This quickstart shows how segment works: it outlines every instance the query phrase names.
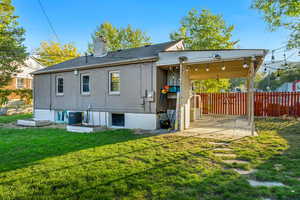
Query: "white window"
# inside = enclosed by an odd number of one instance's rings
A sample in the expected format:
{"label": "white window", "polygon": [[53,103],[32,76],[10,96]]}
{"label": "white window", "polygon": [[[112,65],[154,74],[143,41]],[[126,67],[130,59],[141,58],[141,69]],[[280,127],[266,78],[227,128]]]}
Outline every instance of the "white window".
{"label": "white window", "polygon": [[85,95],[89,95],[90,93],[90,75],[86,74],[82,74],[81,77],[81,94]]}
{"label": "white window", "polygon": [[17,89],[21,89],[25,87],[24,81],[25,82],[23,78],[16,78],[16,87]]}
{"label": "white window", "polygon": [[109,94],[120,94],[120,72],[118,71],[110,71],[109,74]]}
{"label": "white window", "polygon": [[63,77],[59,76],[56,78],[56,94],[59,95],[63,95],[64,93],[64,81]]}

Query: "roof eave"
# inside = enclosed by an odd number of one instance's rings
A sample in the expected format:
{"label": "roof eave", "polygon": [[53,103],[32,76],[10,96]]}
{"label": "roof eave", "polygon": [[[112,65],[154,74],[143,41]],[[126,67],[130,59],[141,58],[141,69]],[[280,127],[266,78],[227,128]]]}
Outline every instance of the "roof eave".
{"label": "roof eave", "polygon": [[84,65],[80,66],[72,67],[67,68],[50,70],[44,71],[36,71],[31,73],[32,75],[45,74],[51,73],[64,72],[76,70],[84,70],[96,68],[110,67],[114,66],[123,65],[134,64],[138,63],[151,62],[155,62],[158,60],[158,56],[150,56],[152,57],[147,57],[135,59],[130,59],[119,61],[113,62],[99,63],[101,64]]}

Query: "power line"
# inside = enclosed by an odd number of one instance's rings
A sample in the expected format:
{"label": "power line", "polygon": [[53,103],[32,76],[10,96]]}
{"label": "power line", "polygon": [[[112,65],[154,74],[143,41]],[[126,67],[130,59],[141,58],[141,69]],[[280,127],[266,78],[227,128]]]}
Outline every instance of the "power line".
{"label": "power line", "polygon": [[44,14],[49,25],[56,38],[59,43],[60,41],[58,35],[55,30],[54,27],[51,22],[50,19],[47,14],[44,7],[43,6],[41,2],[41,0],[38,0],[39,5],[43,13]]}

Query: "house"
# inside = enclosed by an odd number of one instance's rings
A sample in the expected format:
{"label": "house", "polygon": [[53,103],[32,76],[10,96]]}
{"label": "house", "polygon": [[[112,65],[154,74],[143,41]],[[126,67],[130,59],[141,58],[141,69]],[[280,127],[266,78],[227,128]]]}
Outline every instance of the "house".
{"label": "house", "polygon": [[282,85],[275,90],[278,92],[300,92],[300,80],[296,80],[292,82],[287,82],[282,84]]}
{"label": "house", "polygon": [[174,41],[135,48],[106,52],[105,43],[101,38],[97,38],[94,42],[95,54],[88,56],[83,56],[34,72],[34,101],[35,119],[66,123],[69,112],[84,112],[84,122],[90,125],[100,126],[148,129],[155,129],[159,128],[162,113],[168,112],[174,120],[175,125],[181,130],[189,127],[191,111],[190,112],[191,81],[200,79],[215,78],[249,77],[249,92],[254,78],[254,74],[261,64],[266,52],[265,50],[257,49],[219,50],[203,51],[185,51],[183,41]]}
{"label": "house", "polygon": [[[24,64],[20,65],[18,69],[21,71],[13,75],[13,77],[9,84],[2,89],[9,89],[13,90],[18,89],[31,89],[34,87],[32,86],[33,76],[30,74],[33,72],[45,68],[38,62],[37,62],[35,58],[31,56],[29,56],[24,62]],[[14,95],[10,95],[10,100],[18,99],[18,96]]]}

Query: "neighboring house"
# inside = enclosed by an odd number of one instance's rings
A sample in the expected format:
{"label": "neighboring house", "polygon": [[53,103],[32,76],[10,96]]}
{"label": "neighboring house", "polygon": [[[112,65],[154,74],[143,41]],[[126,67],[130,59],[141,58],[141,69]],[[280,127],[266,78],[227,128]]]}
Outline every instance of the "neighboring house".
{"label": "neighboring house", "polygon": [[[24,62],[24,64],[19,66],[19,68],[20,72],[13,75],[13,77],[9,84],[2,89],[32,89],[33,87],[32,83],[33,81],[33,76],[30,74],[33,72],[44,68],[44,66],[42,66],[39,62],[38,63],[34,57],[29,56]],[[10,96],[11,101],[13,99],[18,99],[18,96],[14,95]]]}
{"label": "neighboring house", "polygon": [[[249,66],[243,67],[246,61],[250,66],[254,66],[256,70],[261,65],[261,61],[267,51],[263,50],[223,50],[201,51],[185,51],[183,41],[174,41],[158,44],[110,52],[106,52],[105,42],[98,38],[94,42],[95,54],[90,56],[83,56],[34,72],[34,101],[35,119],[40,120],[48,120],[58,122],[67,122],[68,114],[70,111],[81,112],[85,113],[85,123],[92,125],[112,127],[136,128],[147,129],[155,129],[159,127],[160,113],[169,110],[176,110],[176,103],[177,99],[176,94],[179,90],[179,86],[185,84],[190,88],[185,78],[189,78],[178,70],[184,68],[180,65],[182,58],[186,58],[186,62],[187,72],[189,67],[198,67],[193,70],[194,76],[189,79],[236,77],[244,77],[249,75]],[[216,74],[222,67],[212,65],[215,60],[217,64],[221,61],[230,63],[222,73]],[[168,96],[164,95],[163,89],[166,85],[170,85]],[[189,107],[186,105],[185,116],[185,121],[189,120]],[[209,73],[202,65],[206,63],[211,63]],[[248,58],[256,57],[255,66]],[[187,92],[182,90],[181,95]],[[218,67],[217,71],[213,68]],[[177,115],[173,112],[173,116]]]}
{"label": "neighboring house", "polygon": [[300,92],[300,80],[297,80],[293,82],[288,82],[284,83],[279,87],[275,90],[278,92]]}

